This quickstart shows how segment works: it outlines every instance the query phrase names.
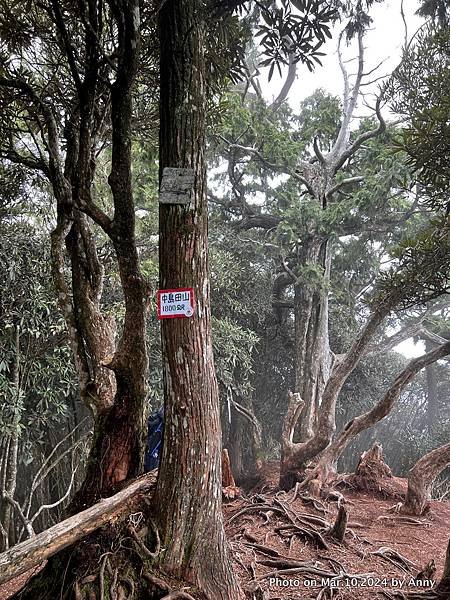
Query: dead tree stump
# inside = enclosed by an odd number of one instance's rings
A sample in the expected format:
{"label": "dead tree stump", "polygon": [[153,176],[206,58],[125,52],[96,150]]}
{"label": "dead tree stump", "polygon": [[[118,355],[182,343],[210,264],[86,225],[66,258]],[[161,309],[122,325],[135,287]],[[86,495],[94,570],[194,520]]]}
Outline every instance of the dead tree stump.
{"label": "dead tree stump", "polygon": [[329,531],[329,535],[339,542],[344,542],[345,536],[348,520],[348,513],[344,505],[341,505],[340,507],[334,524]]}
{"label": "dead tree stump", "polygon": [[395,481],[393,481],[393,476],[390,468],[384,461],[382,455],[382,446],[379,444],[375,444],[372,448],[361,455],[359,462],[354,474],[346,478],[346,483],[358,490],[369,492],[373,492],[384,497],[390,497],[401,498],[401,491]]}
{"label": "dead tree stump", "polygon": [[240,489],[236,485],[233,475],[230,461],[228,451],[225,447],[222,451],[222,491],[224,498],[230,500],[234,499],[240,495]]}
{"label": "dead tree stump", "polygon": [[392,475],[391,469],[384,461],[382,455],[382,446],[379,444],[375,444],[370,450],[362,453],[356,470],[355,475],[368,480],[379,480],[386,477],[391,479]]}

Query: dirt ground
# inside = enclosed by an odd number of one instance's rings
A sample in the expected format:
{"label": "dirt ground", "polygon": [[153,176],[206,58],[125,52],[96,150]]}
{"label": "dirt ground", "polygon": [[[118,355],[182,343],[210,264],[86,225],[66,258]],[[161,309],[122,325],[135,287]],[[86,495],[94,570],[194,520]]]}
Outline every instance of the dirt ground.
{"label": "dirt ground", "polygon": [[[295,490],[285,493],[277,490],[278,464],[265,466],[263,479],[257,487],[242,497],[225,504],[224,511],[227,533],[236,570],[251,600],[307,600],[312,599],[367,600],[387,597],[381,592],[427,590],[435,583],[427,579],[419,581],[414,577],[433,558],[436,565],[434,581],[439,582],[443,569],[447,545],[450,535],[450,502],[432,502],[431,510],[425,517],[413,518],[403,516],[392,510],[407,487],[405,480],[393,478],[386,482],[389,497],[344,487],[339,488],[341,496],[315,500],[305,495],[294,499]],[[326,531],[335,520],[338,510],[338,504],[346,507],[349,519],[344,543],[337,543]],[[27,573],[0,587],[0,600],[6,600],[24,585],[31,573]]]}
{"label": "dirt ground", "polygon": [[[255,599],[273,600],[322,599],[332,598],[362,600],[387,597],[381,593],[400,589],[404,592],[427,590],[436,583],[429,580],[416,580],[415,576],[433,558],[436,564],[435,582],[439,582],[443,570],[447,545],[450,535],[450,502],[432,502],[431,510],[426,517],[414,518],[403,516],[392,510],[406,488],[406,480],[393,478],[385,483],[392,496],[384,499],[373,494],[339,487],[343,497],[339,499],[339,504],[346,504],[349,520],[344,542],[336,543],[326,532],[328,525],[334,523],[338,510],[338,498],[322,499],[314,505],[309,497],[294,499],[294,490],[287,493],[277,491],[278,466],[266,466],[265,483],[259,485],[254,494],[225,505],[227,532],[241,581],[247,590],[256,590]],[[293,527],[286,529],[291,524],[321,534],[315,539]],[[334,584],[329,580],[335,577]]]}

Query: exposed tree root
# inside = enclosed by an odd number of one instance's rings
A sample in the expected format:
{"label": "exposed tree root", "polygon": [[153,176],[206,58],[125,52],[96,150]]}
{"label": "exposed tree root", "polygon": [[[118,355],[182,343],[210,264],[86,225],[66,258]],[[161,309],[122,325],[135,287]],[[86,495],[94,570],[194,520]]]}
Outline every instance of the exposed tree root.
{"label": "exposed tree root", "polygon": [[410,572],[415,566],[413,562],[401,555],[396,551],[388,547],[382,547],[377,550],[370,553],[380,557],[406,572]]}
{"label": "exposed tree root", "polygon": [[415,579],[418,580],[434,580],[434,578],[436,571],[436,565],[434,559],[431,559],[423,569],[416,575]]}
{"label": "exposed tree root", "polygon": [[327,510],[322,502],[315,497],[307,494],[301,494],[302,485],[300,483],[296,483],[292,497],[288,502],[292,504],[297,498],[301,499],[304,504],[313,506],[314,509],[321,513],[326,514]]}

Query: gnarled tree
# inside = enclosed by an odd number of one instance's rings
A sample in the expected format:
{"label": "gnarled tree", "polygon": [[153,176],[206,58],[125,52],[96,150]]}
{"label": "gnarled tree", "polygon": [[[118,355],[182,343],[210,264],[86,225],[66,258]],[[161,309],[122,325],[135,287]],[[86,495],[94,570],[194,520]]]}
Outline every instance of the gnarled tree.
{"label": "gnarled tree", "polygon": [[[136,77],[140,44],[138,5],[94,2],[80,12],[55,0],[40,6],[33,3],[28,13],[23,13],[18,6],[10,8],[10,31],[3,32],[0,83],[0,99],[3,109],[1,155],[8,160],[39,172],[49,180],[56,207],[56,225],[51,235],[52,272],[60,307],[65,319],[77,370],[81,396],[95,416],[94,440],[86,478],[73,504],[73,510],[90,503],[112,490],[115,485],[140,472],[142,460],[147,361],[145,343],[145,319],[148,291],[140,272],[134,236],[135,221],[131,185],[131,129],[133,85]],[[116,328],[112,318],[103,312],[102,303],[104,269],[98,256],[93,222],[98,225],[114,247],[125,302],[125,317],[120,339],[116,341]],[[111,174],[109,178],[113,207],[110,215],[94,202],[93,185],[97,156],[106,140],[106,130],[111,125]],[[109,44],[114,58],[107,57],[105,49]],[[24,37],[17,39],[16,32],[21,26]]]}

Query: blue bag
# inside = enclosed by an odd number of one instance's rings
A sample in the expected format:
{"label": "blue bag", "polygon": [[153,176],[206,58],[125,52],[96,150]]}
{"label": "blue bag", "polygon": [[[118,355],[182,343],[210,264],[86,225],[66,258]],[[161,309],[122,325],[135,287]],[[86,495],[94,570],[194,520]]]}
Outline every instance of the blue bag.
{"label": "blue bag", "polygon": [[144,461],[144,471],[147,472],[152,470],[158,467],[162,449],[164,426],[164,407],[163,404],[160,408],[149,416],[147,424],[148,428],[147,439],[147,444]]}

